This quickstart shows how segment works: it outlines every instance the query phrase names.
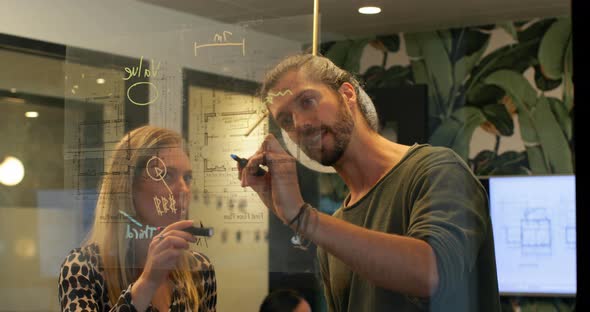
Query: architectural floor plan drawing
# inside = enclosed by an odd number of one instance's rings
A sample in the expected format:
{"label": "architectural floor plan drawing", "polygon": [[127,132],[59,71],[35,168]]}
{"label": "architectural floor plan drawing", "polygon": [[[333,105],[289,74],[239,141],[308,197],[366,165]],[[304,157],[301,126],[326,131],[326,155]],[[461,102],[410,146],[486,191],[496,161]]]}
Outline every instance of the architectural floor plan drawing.
{"label": "architectural floor plan drawing", "polygon": [[263,112],[263,106],[255,96],[251,95],[193,86],[190,90],[189,114],[191,118],[189,128],[190,149],[194,180],[193,195],[197,205],[202,205],[215,214],[215,219],[226,225],[233,224],[260,224],[266,220],[267,211],[256,194],[249,188],[242,188],[238,176],[237,162],[229,156],[235,154],[246,159],[256,152],[268,131],[268,121],[264,120],[249,136],[245,135],[249,128],[258,121]]}
{"label": "architectural floor plan drawing", "polygon": [[512,202],[506,202],[500,205],[496,218],[504,219],[503,223],[494,225],[497,229],[496,240],[496,244],[504,244],[508,248],[519,252],[524,256],[530,255],[535,256],[545,255],[549,257],[552,253],[553,248],[566,248],[570,245],[575,245],[575,223],[567,218],[573,212],[568,210],[575,209],[575,205],[573,201],[564,199],[563,201],[536,203],[516,200]]}
{"label": "architectural floor plan drawing", "polygon": [[551,255],[552,240],[551,231],[552,231],[551,220],[548,216],[546,209],[542,208],[530,208],[522,212],[519,225],[508,225],[504,228],[505,232],[505,241],[507,245],[516,248],[520,248],[522,254],[525,255]]}
{"label": "architectural floor plan drawing", "polygon": [[575,181],[573,176],[553,176],[525,177],[502,177],[490,178],[490,208],[494,237],[495,251],[500,291],[515,292],[545,292],[575,293],[576,262]]}

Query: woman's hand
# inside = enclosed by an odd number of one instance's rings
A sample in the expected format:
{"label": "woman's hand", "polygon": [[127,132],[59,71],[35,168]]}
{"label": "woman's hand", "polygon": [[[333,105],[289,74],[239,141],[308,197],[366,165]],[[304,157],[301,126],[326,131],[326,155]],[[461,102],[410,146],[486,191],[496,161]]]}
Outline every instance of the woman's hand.
{"label": "woman's hand", "polygon": [[183,220],[168,225],[164,230],[154,237],[150,243],[143,272],[133,286],[131,290],[132,299],[135,306],[138,311],[144,311],[148,306],[157,288],[168,279],[169,273],[176,267],[177,263],[184,251],[189,249],[189,242],[194,242],[197,240],[192,235],[181,230],[193,225],[193,220]]}

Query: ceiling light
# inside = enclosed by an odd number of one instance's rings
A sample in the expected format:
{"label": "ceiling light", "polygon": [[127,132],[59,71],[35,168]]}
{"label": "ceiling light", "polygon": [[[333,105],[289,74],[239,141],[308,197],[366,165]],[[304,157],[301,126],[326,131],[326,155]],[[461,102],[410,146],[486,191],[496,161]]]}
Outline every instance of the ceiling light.
{"label": "ceiling light", "polygon": [[0,183],[9,186],[13,186],[19,184],[22,180],[24,176],[24,167],[21,161],[17,158],[10,156],[4,158],[3,163],[0,163]]}
{"label": "ceiling light", "polygon": [[103,78],[99,78],[96,80],[97,84],[104,84],[106,80]]}
{"label": "ceiling light", "polygon": [[373,6],[366,6],[364,7],[360,7],[358,10],[359,13],[364,14],[377,14],[381,12],[381,10],[379,7]]}
{"label": "ceiling light", "polygon": [[28,118],[37,118],[39,115],[39,113],[35,111],[29,111],[25,113],[25,116]]}

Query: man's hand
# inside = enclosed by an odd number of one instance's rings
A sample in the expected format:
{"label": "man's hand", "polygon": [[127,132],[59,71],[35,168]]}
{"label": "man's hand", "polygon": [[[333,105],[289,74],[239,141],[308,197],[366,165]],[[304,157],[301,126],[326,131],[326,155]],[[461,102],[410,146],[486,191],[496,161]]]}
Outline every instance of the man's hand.
{"label": "man's hand", "polygon": [[[243,168],[238,167],[240,173],[241,185],[244,187],[249,186],[256,192],[267,207],[285,223],[291,221],[297,214],[299,209],[304,203],[300,190],[297,176],[296,165],[296,160],[283,149],[277,139],[269,133],[256,153],[250,157],[247,166]],[[264,176],[255,176],[254,174],[258,169],[259,165],[267,166],[269,170]]]}

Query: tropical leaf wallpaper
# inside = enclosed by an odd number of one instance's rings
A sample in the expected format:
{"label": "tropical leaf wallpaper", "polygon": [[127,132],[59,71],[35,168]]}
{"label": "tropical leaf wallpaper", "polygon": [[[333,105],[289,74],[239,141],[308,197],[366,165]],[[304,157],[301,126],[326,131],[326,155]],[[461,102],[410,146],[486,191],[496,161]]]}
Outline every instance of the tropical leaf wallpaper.
{"label": "tropical leaf wallpaper", "polygon": [[428,86],[428,123],[430,131],[429,144],[451,147],[469,164],[476,175],[501,175],[564,174],[573,172],[572,110],[573,106],[572,61],[572,35],[571,18],[565,17],[487,25],[417,33],[403,33],[377,37],[324,43],[320,49],[321,53],[342,67],[356,74],[364,83],[368,94],[374,88],[395,87],[423,84]]}

